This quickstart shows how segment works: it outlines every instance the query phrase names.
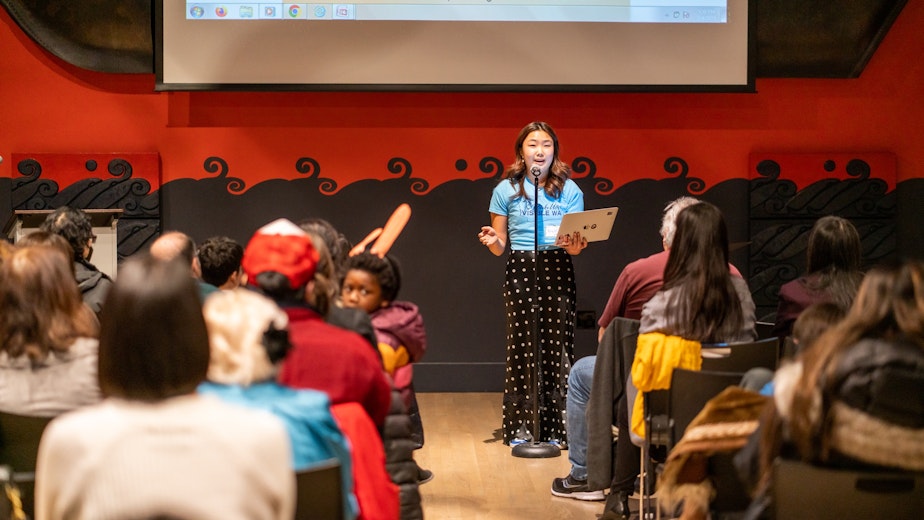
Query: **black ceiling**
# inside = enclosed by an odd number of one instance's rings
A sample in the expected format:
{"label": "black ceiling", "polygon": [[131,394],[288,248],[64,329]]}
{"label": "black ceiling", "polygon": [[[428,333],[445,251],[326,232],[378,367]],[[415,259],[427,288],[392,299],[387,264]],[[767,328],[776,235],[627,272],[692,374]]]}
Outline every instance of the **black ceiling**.
{"label": "black ceiling", "polygon": [[[857,78],[908,0],[868,0],[834,1],[830,0],[750,0],[756,4],[756,78]],[[154,43],[152,34],[152,0],[0,0],[12,17],[31,38],[54,55],[76,66],[94,71],[117,73],[154,73]]]}

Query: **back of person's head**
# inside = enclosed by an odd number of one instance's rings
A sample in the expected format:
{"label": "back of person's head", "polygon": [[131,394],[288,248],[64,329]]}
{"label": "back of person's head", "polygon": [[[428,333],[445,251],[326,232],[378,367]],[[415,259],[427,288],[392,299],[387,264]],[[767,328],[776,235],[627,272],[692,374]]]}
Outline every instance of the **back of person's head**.
{"label": "back of person's head", "polygon": [[792,335],[792,340],[794,347],[794,355],[810,347],[820,335],[841,321],[846,314],[846,309],[832,302],[820,302],[811,305],[801,312],[793,324]]}
{"label": "back of person's head", "polygon": [[689,196],[682,196],[668,203],[664,208],[661,225],[660,232],[665,249],[669,249],[672,245],[676,231],[676,219],[680,211],[692,205],[700,202],[700,200]]}
{"label": "back of person's head", "polygon": [[245,386],[272,378],[275,372],[274,364],[283,359],[289,347],[286,329],[288,322],[287,315],[272,300],[244,287],[216,293],[207,298],[203,307],[203,313],[208,331],[211,353],[208,374],[208,380],[222,384],[235,384]]}
{"label": "back of person's head", "polygon": [[150,255],[162,261],[167,261],[178,259],[185,263],[188,269],[192,266],[198,269],[198,260],[196,254],[196,242],[188,235],[179,231],[169,231],[160,235],[150,246]]}
{"label": "back of person's head", "polygon": [[911,343],[924,351],[924,264],[918,261],[907,261],[874,267],[865,275],[853,304],[842,321],[817,339],[813,346],[802,353],[803,375],[793,396],[791,429],[797,444],[804,455],[809,456],[817,449],[826,454],[823,445],[826,441],[823,429],[817,423],[820,419],[818,389],[826,395],[837,382],[832,375],[842,358],[862,339],[879,339],[891,342]]}
{"label": "back of person's head", "polygon": [[66,351],[77,337],[95,337],[95,327],[87,318],[79,290],[73,275],[73,260],[59,248],[37,245],[16,248],[0,268],[0,348],[13,358],[26,355],[35,362],[45,359],[50,351]]}
{"label": "back of person's head", "polygon": [[242,266],[248,277],[248,283],[278,302],[300,302],[305,300],[305,289],[309,282],[313,281],[319,257],[309,234],[287,219],[278,219],[257,230],[245,248]]}
{"label": "back of person's head", "polygon": [[393,302],[397,298],[401,285],[401,275],[400,266],[396,258],[390,254],[383,257],[367,252],[362,252],[349,258],[346,264],[346,271],[353,270],[359,270],[367,272],[373,276],[378,282],[382,291],[382,297],[384,301]]}
{"label": "back of person's head", "polygon": [[306,292],[306,301],[314,307],[320,314],[327,316],[331,307],[337,299],[340,288],[340,279],[338,271],[328,249],[325,241],[316,234],[310,231],[308,232],[318,257],[318,261],[313,279],[313,284],[309,284],[311,290]]}
{"label": "back of person's head", "polygon": [[241,264],[243,256],[243,246],[231,238],[224,236],[217,236],[206,239],[198,248],[197,255],[201,271],[201,277],[203,281],[217,287],[222,287],[237,273],[241,272]]}
{"label": "back of person's head", "polygon": [[40,231],[45,231],[59,235],[66,239],[72,250],[72,259],[77,260],[84,260],[84,251],[89,245],[90,240],[94,237],[91,220],[87,214],[81,209],[63,206],[58,208],[48,215],[40,227]]}
{"label": "back of person's head", "polygon": [[702,342],[720,342],[740,329],[744,319],[740,299],[731,281],[728,264],[728,240],[726,224],[720,209],[709,203],[701,202],[689,206],[679,212],[676,221],[677,228],[665,268],[663,290],[672,289],[668,324],[670,333]]}
{"label": "back of person's head", "polygon": [[[69,260],[73,258],[73,250],[71,246],[63,236],[48,231],[36,230],[22,237],[16,244],[17,247],[25,247],[38,245],[42,245],[52,247],[61,251]],[[73,275],[75,271],[73,262],[70,262],[70,268]]]}
{"label": "back of person's head", "polygon": [[824,292],[830,300],[845,308],[849,308],[858,289],[862,276],[860,269],[862,251],[859,234],[853,224],[848,220],[835,216],[825,216],[816,221],[809,235],[807,250],[807,273],[814,275],[809,281],[809,288],[816,291]]}
{"label": "back of person's head", "polygon": [[209,343],[196,281],[189,275],[189,265],[180,260],[164,261],[148,255],[144,255],[126,260],[120,268],[119,275],[107,297],[106,310],[102,317],[99,347],[99,373],[100,387],[105,395],[141,401],[156,401],[194,392],[198,384],[205,380],[209,362]]}
{"label": "back of person's head", "polygon": [[824,216],[817,220],[810,231],[807,248],[807,273],[813,273],[828,270],[859,271],[862,253],[860,239],[857,229],[849,220],[836,216]]}
{"label": "back of person's head", "polygon": [[[299,227],[305,231],[321,239],[324,243],[329,253],[334,269],[336,279],[341,278],[343,273],[343,267],[353,246],[351,242],[329,222],[320,218],[308,218],[299,222]],[[316,248],[319,245],[315,243]]]}

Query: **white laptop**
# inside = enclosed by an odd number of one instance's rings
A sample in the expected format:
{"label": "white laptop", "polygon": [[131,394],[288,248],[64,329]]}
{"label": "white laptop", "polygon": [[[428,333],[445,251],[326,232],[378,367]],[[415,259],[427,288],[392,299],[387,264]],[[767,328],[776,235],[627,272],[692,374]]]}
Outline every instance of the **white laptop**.
{"label": "white laptop", "polygon": [[556,235],[572,234],[577,231],[589,242],[606,240],[609,238],[616,215],[618,211],[618,207],[609,207],[572,213],[568,213],[563,216],[561,224]]}

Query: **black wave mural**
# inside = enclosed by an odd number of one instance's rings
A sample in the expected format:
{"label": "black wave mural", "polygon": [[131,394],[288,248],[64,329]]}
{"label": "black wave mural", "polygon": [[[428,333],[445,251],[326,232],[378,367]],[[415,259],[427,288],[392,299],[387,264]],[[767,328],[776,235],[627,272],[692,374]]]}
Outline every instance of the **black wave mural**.
{"label": "black wave mural", "polygon": [[[435,186],[415,175],[413,163],[398,156],[381,165],[390,177],[383,180],[363,180],[340,186],[313,157],[298,158],[282,176],[298,175],[294,180],[273,179],[248,186],[224,159],[216,155],[203,160],[205,178],[172,180],[158,191],[132,181],[131,165],[113,162],[102,172],[65,188],[42,179],[41,164],[18,165],[19,178],[0,180],[0,187],[10,194],[8,206],[0,206],[7,216],[13,209],[52,208],[62,204],[125,210],[119,225],[120,258],[139,252],[162,230],[180,229],[200,241],[214,235],[227,235],[244,244],[258,227],[281,216],[296,221],[309,217],[326,218],[355,243],[383,224],[398,205],[408,203],[414,213],[392,249],[406,272],[400,298],[414,301],[421,307],[432,347],[416,373],[421,391],[499,391],[503,385],[504,325],[501,291],[505,258],[492,256],[475,238],[481,226],[488,224],[488,205],[493,188],[502,179],[504,164],[496,157],[459,158],[445,168],[476,179],[456,179]],[[617,276],[626,263],[660,250],[659,221],[664,204],[682,195],[691,195],[716,204],[726,213],[732,245],[732,261],[747,276],[761,316],[772,318],[778,287],[803,271],[806,232],[819,215],[837,214],[851,219],[860,230],[869,263],[897,255],[902,236],[918,236],[899,252],[920,257],[920,224],[903,220],[915,219],[924,193],[924,179],[907,180],[892,191],[860,161],[846,166],[848,179],[823,179],[799,190],[773,162],[761,163],[751,179],[735,178],[710,186],[700,179],[682,157],[670,157],[646,177],[614,187],[618,172],[601,177],[592,158],[580,157],[573,161],[574,179],[584,192],[587,209],[618,205],[620,209],[610,240],[593,244],[574,260],[578,285],[578,308],[586,323],[601,313]],[[596,323],[578,330],[576,351],[580,357],[596,350]]]}

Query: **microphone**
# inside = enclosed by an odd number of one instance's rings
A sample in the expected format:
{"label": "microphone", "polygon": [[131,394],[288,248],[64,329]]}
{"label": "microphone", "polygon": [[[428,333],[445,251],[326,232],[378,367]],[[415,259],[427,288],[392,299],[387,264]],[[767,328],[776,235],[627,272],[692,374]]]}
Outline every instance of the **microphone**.
{"label": "microphone", "polygon": [[537,166],[533,166],[530,171],[533,176],[537,178],[539,177],[541,173],[541,169]]}

